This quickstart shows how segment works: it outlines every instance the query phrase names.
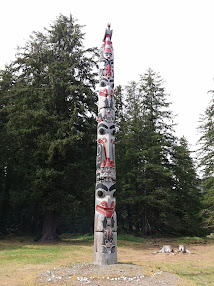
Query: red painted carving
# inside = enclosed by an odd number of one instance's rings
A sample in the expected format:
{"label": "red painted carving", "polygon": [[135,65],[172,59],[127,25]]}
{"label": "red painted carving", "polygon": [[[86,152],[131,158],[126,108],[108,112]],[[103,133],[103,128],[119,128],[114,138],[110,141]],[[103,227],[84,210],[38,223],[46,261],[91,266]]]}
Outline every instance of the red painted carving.
{"label": "red painted carving", "polygon": [[98,119],[99,124],[101,121],[102,123],[102,118],[100,116]]}
{"label": "red painted carving", "polygon": [[114,168],[115,168],[115,164],[114,161],[111,161],[111,167]]}
{"label": "red painted carving", "polygon": [[108,158],[107,158],[105,167],[111,167],[110,159]]}
{"label": "red painted carving", "polygon": [[115,211],[115,204],[112,200],[110,207],[108,207],[108,205],[106,201],[102,201],[101,204],[96,206],[96,210],[101,213],[105,215],[106,215],[107,218],[111,218]]}
{"label": "red painted carving", "polygon": [[105,76],[106,74],[107,78],[110,78],[112,75],[111,70],[111,66],[108,64],[106,67],[106,71]]}
{"label": "red painted carving", "polygon": [[104,168],[106,164],[105,160],[102,160],[100,167],[103,168]]}

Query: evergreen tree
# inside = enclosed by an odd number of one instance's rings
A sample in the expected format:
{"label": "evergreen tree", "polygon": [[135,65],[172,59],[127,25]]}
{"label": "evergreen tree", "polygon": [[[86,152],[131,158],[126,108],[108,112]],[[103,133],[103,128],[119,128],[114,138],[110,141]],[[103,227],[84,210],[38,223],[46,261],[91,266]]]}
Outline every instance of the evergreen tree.
{"label": "evergreen tree", "polygon": [[[119,105],[120,110],[126,110],[122,114],[118,112],[120,124],[116,142],[117,166],[117,174],[118,180],[117,191],[118,197],[117,204],[118,220],[122,231],[141,233],[144,235],[160,232],[174,234],[198,235],[200,232],[201,221],[199,215],[201,208],[199,186],[200,182],[197,176],[193,160],[191,157],[187,142],[185,138],[177,139],[174,134],[174,130],[173,115],[169,109],[170,104],[167,100],[167,95],[163,86],[163,82],[159,75],[150,69],[141,77],[140,82],[132,82],[127,86],[123,109]],[[120,103],[122,90],[118,89],[119,101]],[[115,94],[117,101],[117,94]]]}
{"label": "evergreen tree", "polygon": [[183,136],[178,143],[174,144],[174,149],[172,158],[173,178],[174,183],[173,190],[173,194],[171,203],[173,206],[173,212],[171,218],[173,222],[173,227],[172,231],[184,235],[200,235],[201,231],[201,221],[200,214],[202,207],[201,202],[201,198],[200,181],[197,175],[195,165],[188,147],[188,142]]}
{"label": "evergreen tree", "polygon": [[[116,106],[116,112],[117,116],[116,119],[119,123],[118,125],[119,129],[116,138],[116,147],[117,179],[117,195],[118,198],[117,203],[117,210],[119,225],[122,230],[128,232],[138,231],[136,228],[136,205],[138,200],[137,191],[137,176],[138,162],[140,159],[138,145],[135,144],[136,140],[141,138],[139,129],[140,125],[137,121],[138,115],[140,108],[138,100],[137,86],[137,82],[131,82],[129,86],[126,87],[126,100],[121,100],[123,92],[120,88],[120,93],[115,92]],[[118,99],[123,104],[118,106],[117,103]]]}
{"label": "evergreen tree", "polygon": [[[57,239],[56,230],[58,218],[64,213],[68,212],[74,216],[70,220],[78,220],[80,216],[88,218],[88,204],[93,209],[93,197],[89,192],[93,188],[95,169],[94,170],[96,124],[95,119],[95,108],[96,96],[94,92],[95,84],[95,75],[93,71],[95,64],[94,58],[95,50],[85,50],[82,43],[83,36],[80,25],[76,24],[72,17],[67,17],[60,15],[52,26],[43,33],[35,31],[24,47],[19,49],[16,61],[12,65],[13,84],[7,88],[7,92],[10,98],[9,102],[2,110],[7,113],[7,135],[13,143],[7,151],[7,157],[11,162],[11,166],[7,165],[8,173],[13,173],[15,178],[10,185],[10,204],[14,204],[17,220],[21,221],[26,225],[33,225],[40,229],[40,218],[44,216],[42,235],[42,240],[48,240]],[[1,89],[5,91],[6,80],[1,77]],[[87,201],[83,199],[86,194],[90,198]],[[92,221],[87,221],[87,224],[92,226]],[[5,71],[9,76],[9,69]]]}
{"label": "evergreen tree", "polygon": [[133,231],[140,232],[144,235],[160,231],[166,230],[172,208],[169,203],[169,198],[171,194],[172,180],[172,173],[169,158],[172,151],[172,144],[174,140],[173,129],[173,118],[169,108],[169,104],[167,101],[167,95],[163,86],[163,82],[159,75],[150,69],[141,77],[139,83],[133,82],[126,88],[126,114],[125,135],[121,146],[117,145],[120,151],[118,155],[119,173],[123,172],[122,184],[120,188],[122,197],[126,206],[126,210],[121,210],[128,223],[128,230]]}
{"label": "evergreen tree", "polygon": [[6,229],[10,224],[10,214],[9,191],[9,185],[13,180],[11,172],[10,173],[11,158],[7,156],[12,143],[7,135],[6,129],[7,117],[7,112],[5,109],[5,107],[8,103],[10,96],[9,92],[8,92],[11,87],[13,83],[13,75],[9,66],[8,66],[6,71],[1,71],[0,76],[1,80],[0,85],[0,134],[1,138],[0,143],[0,150],[1,154],[0,159],[0,233],[6,233]]}
{"label": "evergreen tree", "polygon": [[214,230],[214,91],[211,91],[212,95],[211,101],[209,105],[206,109],[201,121],[201,125],[200,125],[199,129],[201,133],[201,137],[199,142],[201,146],[199,155],[201,159],[200,161],[200,165],[202,168],[203,178],[203,182],[202,186],[204,198],[204,210],[203,215],[205,227]]}

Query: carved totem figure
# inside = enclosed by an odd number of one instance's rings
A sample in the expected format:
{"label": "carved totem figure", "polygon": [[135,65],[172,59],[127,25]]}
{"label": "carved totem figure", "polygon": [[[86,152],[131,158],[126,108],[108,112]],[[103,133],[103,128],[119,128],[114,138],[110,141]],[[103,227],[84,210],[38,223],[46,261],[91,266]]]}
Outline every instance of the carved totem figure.
{"label": "carved totem figure", "polygon": [[116,186],[115,152],[115,127],[114,122],[115,118],[114,89],[114,57],[111,39],[112,35],[112,30],[110,30],[110,24],[108,24],[104,37],[102,46],[100,50],[99,69],[98,107],[97,148],[96,171],[95,209],[94,234],[94,263],[101,265],[113,264],[117,263],[117,219],[115,210],[116,202],[115,196]]}

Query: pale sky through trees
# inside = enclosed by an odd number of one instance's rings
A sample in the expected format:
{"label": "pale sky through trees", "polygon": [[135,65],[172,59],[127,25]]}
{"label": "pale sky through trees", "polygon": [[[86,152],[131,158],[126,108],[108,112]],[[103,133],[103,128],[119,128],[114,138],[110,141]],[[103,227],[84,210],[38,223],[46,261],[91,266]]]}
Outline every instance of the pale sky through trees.
{"label": "pale sky through trees", "polygon": [[0,68],[3,69],[5,64],[13,60],[16,52],[16,47],[24,45],[32,31],[41,31],[52,23],[60,13],[66,16],[70,14],[82,25],[87,25],[82,29],[86,34],[85,47],[95,46],[100,47],[107,23],[110,22],[113,30],[113,43],[115,55],[115,85],[126,85],[128,81],[139,80],[139,74],[143,74],[149,67],[158,72],[165,81],[166,92],[170,94],[171,108],[174,114],[178,114],[176,132],[178,136],[185,136],[191,145],[193,151],[199,137],[196,130],[200,118],[211,99],[211,95],[207,94],[209,90],[214,89],[214,39],[213,35],[214,25],[214,0],[135,0],[129,1],[67,0],[56,1],[50,0],[41,1],[9,0],[1,3],[0,16],[0,32],[1,36],[0,55]]}

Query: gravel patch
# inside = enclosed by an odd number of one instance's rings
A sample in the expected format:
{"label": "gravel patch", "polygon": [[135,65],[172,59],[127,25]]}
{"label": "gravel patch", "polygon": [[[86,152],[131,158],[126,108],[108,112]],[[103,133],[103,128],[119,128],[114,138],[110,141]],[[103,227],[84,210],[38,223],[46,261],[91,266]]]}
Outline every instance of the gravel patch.
{"label": "gravel patch", "polygon": [[176,275],[161,271],[154,272],[150,275],[145,275],[146,272],[145,267],[138,265],[118,263],[118,264],[103,266],[93,265],[95,264],[84,263],[86,264],[79,264],[48,270],[42,273],[37,277],[35,285],[85,285],[87,284],[95,286],[116,285],[143,285],[150,286],[154,285],[175,286],[180,286],[187,285],[182,278]]}

